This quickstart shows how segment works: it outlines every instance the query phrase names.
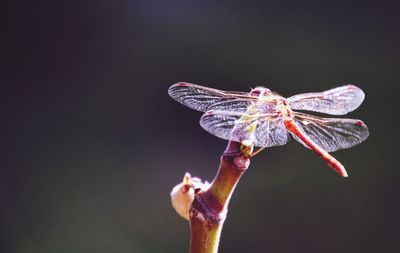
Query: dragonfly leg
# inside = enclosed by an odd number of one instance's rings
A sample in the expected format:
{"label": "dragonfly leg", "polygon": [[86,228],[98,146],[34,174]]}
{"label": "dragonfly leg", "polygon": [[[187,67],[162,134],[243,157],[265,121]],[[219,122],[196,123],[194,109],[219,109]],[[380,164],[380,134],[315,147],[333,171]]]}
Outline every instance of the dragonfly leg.
{"label": "dragonfly leg", "polygon": [[253,152],[254,148],[254,147],[251,141],[247,140],[245,140],[241,142],[241,145],[240,150],[242,155],[246,157],[252,157]]}
{"label": "dragonfly leg", "polygon": [[262,147],[254,151],[254,146],[251,142],[247,141],[243,141],[241,144],[241,153],[245,156],[251,158],[255,156],[263,150],[266,148],[264,147]]}
{"label": "dragonfly leg", "polygon": [[255,156],[265,149],[267,147],[262,147],[256,150],[257,151],[252,152],[251,157],[254,157]]}

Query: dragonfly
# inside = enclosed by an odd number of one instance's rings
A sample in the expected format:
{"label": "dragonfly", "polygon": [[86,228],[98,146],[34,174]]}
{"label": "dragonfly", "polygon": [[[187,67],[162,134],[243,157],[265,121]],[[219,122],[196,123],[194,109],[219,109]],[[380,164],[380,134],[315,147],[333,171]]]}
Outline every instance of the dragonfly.
{"label": "dragonfly", "polygon": [[186,82],[178,82],[170,87],[168,91],[169,95],[178,102],[190,108],[204,113],[200,119],[200,125],[208,132],[222,139],[244,143],[250,143],[255,147],[264,148],[283,145],[287,143],[290,135],[297,141],[312,150],[326,162],[331,168],[344,177],[348,177],[348,173],[342,164],[329,153],[337,150],[350,148],[366,140],[369,134],[368,128],[363,121],[356,119],[334,118],[324,118],[308,114],[303,111],[310,111],[333,115],[344,115],[356,109],[363,102],[365,95],[361,89],[351,84],[320,92],[315,92],[300,94],[286,98],[264,87],[257,87],[250,90],[250,92],[225,91]]}

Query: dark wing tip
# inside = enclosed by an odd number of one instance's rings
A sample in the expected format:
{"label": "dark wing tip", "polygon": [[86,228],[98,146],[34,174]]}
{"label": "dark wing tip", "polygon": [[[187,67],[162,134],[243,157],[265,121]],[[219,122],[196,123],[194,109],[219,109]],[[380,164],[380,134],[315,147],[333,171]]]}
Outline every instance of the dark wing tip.
{"label": "dark wing tip", "polygon": [[184,82],[180,82],[176,83],[172,85],[168,88],[168,94],[172,97],[174,97],[174,93],[178,87],[179,90],[179,87],[187,87],[188,85],[188,83]]}
{"label": "dark wing tip", "polygon": [[173,85],[171,86],[183,87],[181,86],[186,87],[192,84],[185,82],[179,82],[177,83],[176,83]]}
{"label": "dark wing tip", "polygon": [[208,116],[215,115],[215,114],[214,110],[209,110],[205,112],[204,115],[204,116]]}
{"label": "dark wing tip", "polygon": [[358,119],[355,123],[355,125],[359,126],[363,126],[366,127],[366,125],[363,121],[359,120]]}
{"label": "dark wing tip", "polygon": [[174,97],[174,93],[181,88],[193,86],[193,84],[186,82],[178,82],[172,85],[168,88],[168,94],[172,97]]}

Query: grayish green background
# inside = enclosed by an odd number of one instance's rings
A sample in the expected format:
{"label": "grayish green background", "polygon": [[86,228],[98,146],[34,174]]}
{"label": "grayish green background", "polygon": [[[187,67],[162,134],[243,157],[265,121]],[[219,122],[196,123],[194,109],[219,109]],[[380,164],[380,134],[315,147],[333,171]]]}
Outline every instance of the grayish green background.
{"label": "grayish green background", "polygon": [[177,215],[170,205],[169,192],[182,178],[186,171],[210,181],[215,174],[226,142],[208,134],[197,124],[201,114],[180,105],[167,96],[168,87],[178,81],[188,81],[221,89],[246,91],[257,85],[263,85],[285,96],[306,92],[324,90],[348,83],[354,83],[365,91],[366,98],[362,106],[347,117],[360,118],[368,124],[371,134],[366,142],[351,149],[333,153],[347,167],[350,177],[346,179],[341,178],[313,153],[294,141],[284,146],[266,150],[254,159],[233,196],[221,241],[221,252],[399,252],[399,166],[395,157],[398,147],[398,120],[399,42],[399,5],[394,1],[331,1],[309,2],[300,1],[258,4],[208,3],[201,1],[31,1],[2,4],[1,13],[2,68],[0,98],[1,107],[0,214],[0,252],[26,253],[69,252],[173,253],[188,251],[189,225]]}

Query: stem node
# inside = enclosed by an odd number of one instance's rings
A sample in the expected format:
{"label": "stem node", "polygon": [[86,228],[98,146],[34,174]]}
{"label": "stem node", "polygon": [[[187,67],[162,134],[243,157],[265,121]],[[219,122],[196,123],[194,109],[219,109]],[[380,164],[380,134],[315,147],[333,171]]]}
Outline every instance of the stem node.
{"label": "stem node", "polygon": [[241,144],[236,142],[229,142],[227,148],[221,158],[221,162],[216,176],[210,186],[207,190],[198,192],[195,196],[189,210],[191,234],[190,253],[217,253],[221,230],[226,217],[230,198],[241,176],[248,167],[250,163],[250,159],[241,150]]}

